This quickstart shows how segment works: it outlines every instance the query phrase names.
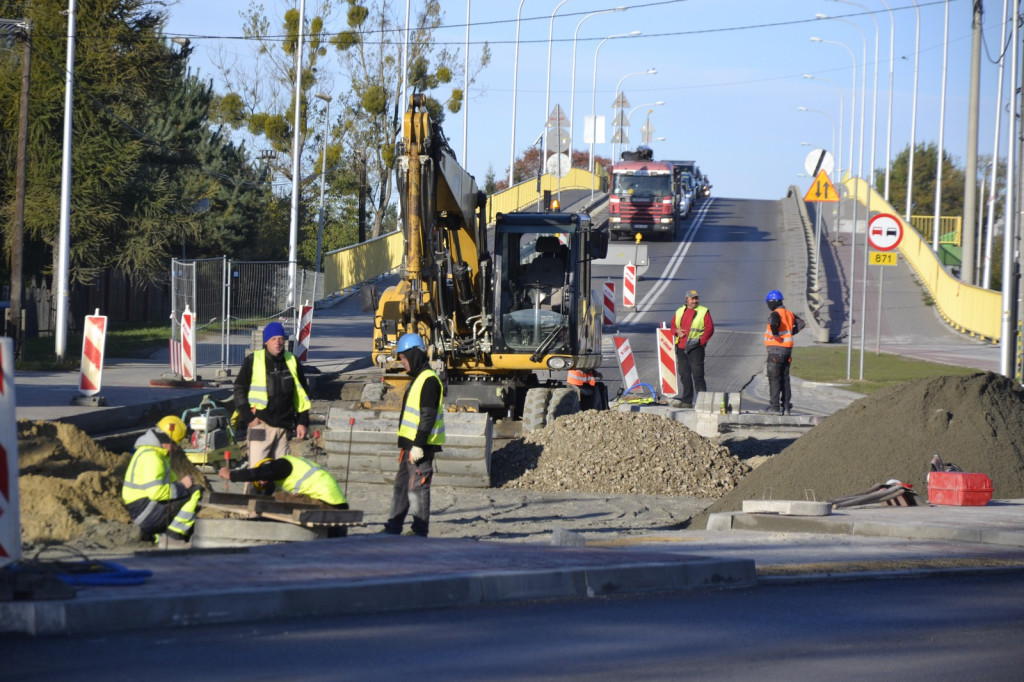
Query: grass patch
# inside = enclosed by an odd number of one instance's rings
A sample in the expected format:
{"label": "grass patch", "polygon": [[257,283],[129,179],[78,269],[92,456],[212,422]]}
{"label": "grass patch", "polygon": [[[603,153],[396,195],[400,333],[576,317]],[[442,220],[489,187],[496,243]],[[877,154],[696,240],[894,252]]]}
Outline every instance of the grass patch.
{"label": "grass patch", "polygon": [[808,348],[797,347],[794,351],[794,358],[791,370],[792,375],[804,380],[830,384],[864,394],[870,394],[882,388],[915,380],[940,376],[973,374],[981,370],[973,368],[954,366],[909,358],[893,354],[866,352],[864,358],[864,381],[856,380],[860,373],[860,352],[855,348],[851,356],[850,375],[855,378],[847,382],[846,375],[847,346],[819,346]]}
{"label": "grass patch", "polygon": [[[128,326],[111,326],[106,333],[104,356],[110,358],[146,358],[162,348],[166,348],[170,334],[170,327],[165,323],[157,324],[136,324]],[[66,340],[65,362],[57,362],[55,352],[55,339],[51,337],[40,337],[26,340],[19,359],[16,364],[16,369],[44,371],[79,370],[81,362],[82,333],[68,333]]]}

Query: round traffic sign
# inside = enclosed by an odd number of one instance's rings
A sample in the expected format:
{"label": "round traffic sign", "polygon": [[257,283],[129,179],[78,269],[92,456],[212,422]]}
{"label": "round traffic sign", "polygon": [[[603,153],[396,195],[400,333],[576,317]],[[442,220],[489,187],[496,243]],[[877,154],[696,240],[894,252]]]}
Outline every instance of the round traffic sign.
{"label": "round traffic sign", "polygon": [[565,177],[571,168],[571,161],[569,155],[565,153],[556,153],[548,157],[545,166],[546,172],[557,177]]}
{"label": "round traffic sign", "polygon": [[834,169],[834,159],[832,154],[826,150],[822,149],[815,149],[809,153],[805,159],[805,169],[808,175],[812,177],[816,176],[820,170],[825,170],[826,173],[831,176]]}
{"label": "round traffic sign", "polygon": [[871,218],[868,224],[868,241],[870,246],[880,251],[889,251],[895,249],[901,242],[903,235],[903,225],[897,217],[890,214],[878,214]]}

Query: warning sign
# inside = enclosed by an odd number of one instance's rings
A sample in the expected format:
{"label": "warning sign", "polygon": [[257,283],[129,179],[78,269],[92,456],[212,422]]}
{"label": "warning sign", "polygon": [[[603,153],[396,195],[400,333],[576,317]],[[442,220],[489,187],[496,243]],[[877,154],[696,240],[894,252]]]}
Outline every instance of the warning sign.
{"label": "warning sign", "polygon": [[834,203],[839,201],[839,195],[825,170],[821,170],[808,190],[804,197],[804,202]]}

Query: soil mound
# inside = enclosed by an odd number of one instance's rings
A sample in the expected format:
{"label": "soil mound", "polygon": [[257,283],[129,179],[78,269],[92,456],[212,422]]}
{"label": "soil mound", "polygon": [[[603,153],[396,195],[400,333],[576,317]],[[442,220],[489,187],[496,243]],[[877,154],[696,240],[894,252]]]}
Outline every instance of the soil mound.
{"label": "soil mound", "polygon": [[[130,460],[130,453],[119,455],[105,449],[77,427],[62,423],[22,421],[18,422],[20,517],[23,550],[43,545],[72,542],[83,548],[109,548],[137,544],[137,536],[120,496],[124,473]],[[172,467],[179,476],[190,475],[202,486],[206,480],[184,455],[172,456]]]}
{"label": "soil mound", "polygon": [[561,417],[544,428],[511,442],[492,454],[492,479],[495,487],[529,489],[534,491],[683,496],[717,498],[733,488],[751,469],[724,447],[695,433],[682,424],[658,415],[609,411],[586,411]]}
{"label": "soil mound", "polygon": [[993,481],[994,499],[1024,498],[1024,392],[1013,381],[991,372],[970,375],[937,377],[894,386],[857,401],[833,415],[745,477],[739,485],[694,519],[690,527],[704,528],[709,513],[740,510],[745,499],[806,499],[827,500],[859,492],[893,478],[912,485],[924,504],[927,498],[926,477],[932,455],[938,453],[946,463],[955,463],[965,471],[986,473]]}

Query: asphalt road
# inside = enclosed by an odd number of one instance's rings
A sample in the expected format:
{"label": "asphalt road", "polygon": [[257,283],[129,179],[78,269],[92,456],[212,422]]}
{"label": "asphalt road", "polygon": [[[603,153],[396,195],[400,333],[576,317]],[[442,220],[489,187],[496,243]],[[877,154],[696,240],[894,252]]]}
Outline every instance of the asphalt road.
{"label": "asphalt road", "polygon": [[449,610],[426,610],[367,615],[66,638],[0,639],[4,678],[40,680],[220,680],[380,680],[412,677],[419,680],[790,680],[1019,680],[1024,657],[1018,642],[1024,634],[1024,594],[1014,573],[954,577],[828,582],[810,588],[804,584],[651,596],[539,602]]}

